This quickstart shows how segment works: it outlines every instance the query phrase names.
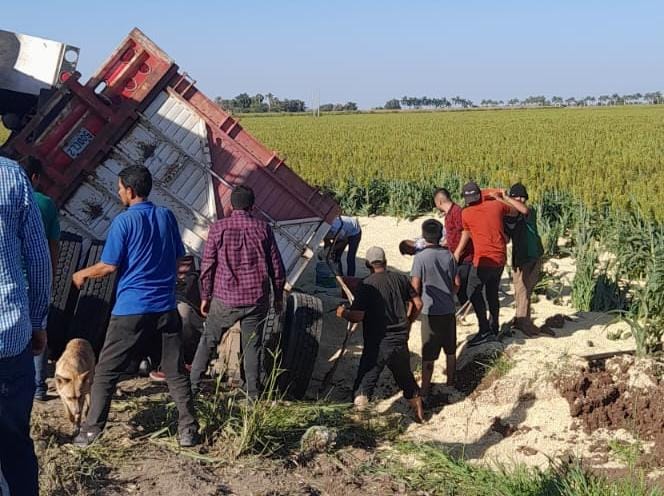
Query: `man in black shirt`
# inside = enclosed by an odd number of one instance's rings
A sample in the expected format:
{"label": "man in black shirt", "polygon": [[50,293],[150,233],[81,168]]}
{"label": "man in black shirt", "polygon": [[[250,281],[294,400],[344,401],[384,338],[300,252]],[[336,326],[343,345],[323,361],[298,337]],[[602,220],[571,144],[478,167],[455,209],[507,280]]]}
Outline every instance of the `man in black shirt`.
{"label": "man in black shirt", "polygon": [[415,319],[422,307],[422,301],[413,288],[407,276],[388,271],[384,249],[377,247],[372,247],[366,253],[366,263],[372,273],[360,285],[350,309],[340,306],[337,310],[337,316],[352,322],[363,322],[364,347],[354,388],[355,405],[359,408],[366,406],[374,391],[380,375],[385,366],[390,369],[397,383],[414,410],[416,421],[423,422],[423,407],[419,389],[410,367],[410,359],[408,347],[408,338],[411,324]]}

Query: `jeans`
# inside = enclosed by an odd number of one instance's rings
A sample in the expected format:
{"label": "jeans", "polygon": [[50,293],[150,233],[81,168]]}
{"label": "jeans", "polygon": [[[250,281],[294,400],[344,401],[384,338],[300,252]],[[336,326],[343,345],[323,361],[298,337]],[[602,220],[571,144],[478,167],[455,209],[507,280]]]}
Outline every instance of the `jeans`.
{"label": "jeans", "polygon": [[261,390],[260,377],[262,351],[262,329],[268,310],[267,300],[256,305],[244,307],[231,307],[227,306],[219,300],[213,298],[211,304],[204,331],[200,339],[192,365],[190,376],[193,391],[197,392],[200,388],[201,377],[206,370],[212,356],[216,355],[217,347],[227,330],[240,320],[244,371],[247,395],[251,398],[257,398]]}
{"label": "jeans", "polygon": [[413,375],[410,365],[410,356],[407,341],[395,342],[385,339],[376,340],[375,338],[366,339],[365,335],[363,351],[360,361],[357,377],[353,388],[355,396],[362,395],[372,398],[381,373],[387,365],[390,370],[397,384],[402,390],[405,398],[410,399],[419,394],[419,388]]}
{"label": "jeans", "polygon": [[35,396],[42,396],[46,395],[48,390],[47,386],[46,381],[48,362],[48,351],[49,350],[45,349],[40,355],[34,357],[35,379],[35,384],[36,388],[35,392]]}
{"label": "jeans", "polygon": [[[504,267],[477,267],[473,266],[469,276],[467,292],[478,320],[480,334],[485,334],[490,332],[497,335],[499,330],[499,312],[500,308],[499,299],[499,290],[501,277]],[[483,290],[486,294],[486,299],[489,309],[490,318],[488,320]]]}
{"label": "jeans", "polygon": [[362,235],[361,231],[357,235],[348,237],[347,240],[339,241],[334,247],[333,261],[336,269],[337,275],[343,275],[343,270],[341,260],[342,255],[347,245],[348,251],[346,260],[347,264],[347,276],[354,277],[356,273],[356,258]]}
{"label": "jeans", "polygon": [[18,356],[6,358],[0,358],[0,466],[12,496],[38,496],[38,467],[33,444],[30,434],[30,419],[35,388],[33,358],[29,347]]}
{"label": "jeans", "polygon": [[96,367],[92,389],[90,410],[81,430],[83,432],[103,429],[107,421],[111,402],[116,386],[122,374],[128,369],[129,365],[144,348],[145,341],[161,341],[161,367],[165,374],[169,392],[178,410],[178,432],[187,431],[198,428],[194,413],[194,407],[189,382],[185,373],[181,337],[181,320],[176,310],[142,315],[118,316],[111,316],[104,344]]}
{"label": "jeans", "polygon": [[469,275],[473,265],[469,262],[463,262],[458,265],[458,273],[461,281],[461,285],[458,294],[457,292],[457,297],[460,305],[463,306],[469,299],[467,290]]}

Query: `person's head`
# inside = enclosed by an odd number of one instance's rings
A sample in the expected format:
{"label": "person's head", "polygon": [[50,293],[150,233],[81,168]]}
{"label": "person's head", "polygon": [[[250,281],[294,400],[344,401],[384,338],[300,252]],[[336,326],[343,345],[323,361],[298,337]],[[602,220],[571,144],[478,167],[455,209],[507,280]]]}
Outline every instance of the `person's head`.
{"label": "person's head", "polygon": [[383,249],[376,246],[372,246],[367,250],[365,259],[367,267],[373,272],[379,272],[384,271],[387,266],[387,263],[385,253]]}
{"label": "person's head", "polygon": [[252,209],[254,205],[255,199],[253,190],[249,187],[242,185],[234,189],[231,194],[231,205],[234,210],[239,210],[248,211]]}
{"label": "person's head", "polygon": [[42,173],[43,167],[41,161],[34,157],[30,156],[24,162],[24,168],[27,175],[31,182],[32,186],[36,188],[39,182]]}
{"label": "person's head", "polygon": [[462,194],[466,206],[472,205],[481,202],[481,191],[477,183],[472,181],[465,184],[462,189]]}
{"label": "person's head", "polygon": [[118,189],[118,193],[122,203],[127,207],[146,200],[151,192],[152,186],[152,176],[147,167],[140,165],[132,165],[122,170],[119,174]]}
{"label": "person's head", "polygon": [[454,203],[451,198],[450,192],[445,188],[439,188],[435,190],[433,197],[435,206],[440,212],[441,212],[446,214]]}
{"label": "person's head", "polygon": [[439,244],[443,236],[443,225],[438,221],[434,219],[430,219],[423,222],[422,227],[422,236],[427,243],[437,245]]}
{"label": "person's head", "polygon": [[529,197],[527,191],[525,187],[522,183],[517,183],[512,185],[509,191],[509,197],[517,201],[524,203],[526,203]]}

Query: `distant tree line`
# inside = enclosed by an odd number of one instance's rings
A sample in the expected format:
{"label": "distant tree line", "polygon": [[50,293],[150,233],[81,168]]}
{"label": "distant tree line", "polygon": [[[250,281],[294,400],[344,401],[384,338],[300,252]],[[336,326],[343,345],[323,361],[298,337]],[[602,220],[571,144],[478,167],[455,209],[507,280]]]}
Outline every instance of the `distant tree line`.
{"label": "distant tree line", "polygon": [[321,112],[342,111],[357,111],[359,106],[354,102],[347,102],[345,104],[337,103],[335,104],[329,103],[318,106]]}
{"label": "distant tree line", "polygon": [[556,95],[550,98],[543,96],[529,96],[523,99],[513,98],[506,101],[489,99],[482,99],[478,105],[471,100],[457,96],[450,98],[444,97],[438,98],[405,96],[400,99],[389,99],[382,108],[389,110],[398,110],[404,108],[414,109],[431,108],[464,108],[491,107],[542,106],[596,106],[619,105],[650,104],[664,104],[664,97],[661,91],[620,95],[616,93],[611,95],[589,96],[580,98],[572,97],[564,98]]}
{"label": "distant tree line", "polygon": [[271,93],[264,95],[259,93],[253,96],[246,93],[242,93],[231,99],[216,98],[215,102],[223,108],[234,113],[240,113],[253,112],[257,113],[276,112],[285,112],[294,113],[306,111],[305,101],[297,99],[279,99]]}

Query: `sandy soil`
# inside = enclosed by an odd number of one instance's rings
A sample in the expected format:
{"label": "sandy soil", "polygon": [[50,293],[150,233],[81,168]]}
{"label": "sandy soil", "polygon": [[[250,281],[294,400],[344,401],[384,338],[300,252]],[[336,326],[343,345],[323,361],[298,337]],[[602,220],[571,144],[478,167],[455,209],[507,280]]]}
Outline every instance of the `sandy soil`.
{"label": "sandy soil", "polygon": [[[626,330],[624,324],[614,322],[614,317],[606,314],[576,312],[569,304],[569,287],[575,271],[574,261],[569,258],[550,261],[545,268],[557,274],[565,286],[560,304],[555,304],[542,295],[533,306],[533,315],[538,325],[548,317],[561,313],[570,317],[562,329],[556,329],[556,337],[527,338],[518,331],[498,345],[494,344],[467,349],[464,344],[467,337],[476,331],[476,320],[472,312],[466,317],[467,324],[458,326],[458,369],[476,360],[487,362],[486,353],[495,349],[506,353],[513,366],[507,373],[481,391],[466,395],[444,386],[444,363],[437,363],[434,375],[435,386],[433,394],[446,399],[445,404],[431,410],[428,422],[422,426],[411,422],[405,435],[413,440],[434,442],[453,449],[468,459],[504,463],[522,462],[531,465],[546,466],[549,461],[569,452],[592,460],[598,444],[615,435],[600,431],[587,435],[575,425],[567,402],[553,386],[552,379],[560,373],[576,370],[580,364],[586,364],[579,356],[634,348],[634,338],[611,340],[606,336]],[[376,245],[384,248],[391,268],[408,274],[413,258],[398,253],[398,241],[417,236],[423,219],[407,221],[386,217],[360,218],[363,234],[359,255],[363,255],[368,247]],[[346,326],[331,313],[340,300],[338,290],[324,290],[315,286],[315,271],[313,264],[299,282],[299,287],[322,298],[326,309],[323,339],[309,395],[318,396],[320,384],[344,336]],[[352,336],[348,350],[341,360],[335,375],[332,389],[324,391],[330,398],[350,400],[350,391],[361,353],[361,332]],[[381,377],[376,408],[379,412],[396,411],[408,414],[408,409],[387,369]],[[514,314],[512,286],[507,269],[503,275],[501,301],[501,322],[507,322]],[[419,321],[412,326],[409,344],[413,368],[419,379],[421,341]],[[503,436],[498,425],[507,426],[508,436]],[[360,261],[361,275],[368,273]]]}

